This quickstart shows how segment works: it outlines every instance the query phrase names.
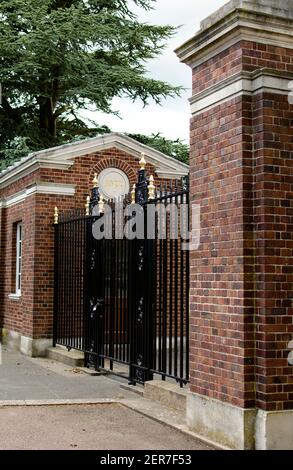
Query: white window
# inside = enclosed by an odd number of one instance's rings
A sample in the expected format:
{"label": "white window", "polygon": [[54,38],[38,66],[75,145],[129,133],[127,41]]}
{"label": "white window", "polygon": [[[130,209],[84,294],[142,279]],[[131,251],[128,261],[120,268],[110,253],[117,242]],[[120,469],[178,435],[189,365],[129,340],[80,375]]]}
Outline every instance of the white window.
{"label": "white window", "polygon": [[21,294],[21,282],[22,262],[22,224],[21,222],[17,224],[16,229],[16,294],[19,295]]}

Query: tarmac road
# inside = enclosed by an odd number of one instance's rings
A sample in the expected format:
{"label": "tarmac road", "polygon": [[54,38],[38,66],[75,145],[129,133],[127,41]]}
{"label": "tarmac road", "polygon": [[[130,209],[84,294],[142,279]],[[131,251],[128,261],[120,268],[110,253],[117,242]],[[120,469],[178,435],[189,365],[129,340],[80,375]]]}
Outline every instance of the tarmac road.
{"label": "tarmac road", "polygon": [[30,406],[24,407],[16,406],[0,407],[0,450],[127,450],[208,450],[207,446],[196,440],[164,425],[143,416],[119,404],[111,404],[60,406]]}

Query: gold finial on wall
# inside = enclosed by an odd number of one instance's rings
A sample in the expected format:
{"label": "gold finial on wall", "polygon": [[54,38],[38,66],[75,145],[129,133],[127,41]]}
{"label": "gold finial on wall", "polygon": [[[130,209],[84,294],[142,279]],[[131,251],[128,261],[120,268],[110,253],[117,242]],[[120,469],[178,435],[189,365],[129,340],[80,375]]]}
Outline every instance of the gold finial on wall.
{"label": "gold finial on wall", "polygon": [[141,155],[141,159],[139,163],[140,164],[140,168],[141,170],[145,170],[146,166],[145,154],[143,152]]}
{"label": "gold finial on wall", "polygon": [[136,183],[135,185],[134,183],[133,188],[131,192],[131,203],[134,204],[136,203]]}
{"label": "gold finial on wall", "polygon": [[149,180],[148,191],[148,199],[151,200],[155,199],[155,190],[154,179],[153,175],[151,175]]}
{"label": "gold finial on wall", "polygon": [[95,172],[94,177],[92,183],[93,183],[93,187],[96,188],[97,188],[99,183],[98,180],[98,174],[96,173]]}
{"label": "gold finial on wall", "polygon": [[55,206],[54,211],[54,223],[56,226],[59,222],[59,212],[57,206]]}
{"label": "gold finial on wall", "polygon": [[89,216],[90,214],[90,196],[87,196],[86,202],[85,206],[86,216]]}

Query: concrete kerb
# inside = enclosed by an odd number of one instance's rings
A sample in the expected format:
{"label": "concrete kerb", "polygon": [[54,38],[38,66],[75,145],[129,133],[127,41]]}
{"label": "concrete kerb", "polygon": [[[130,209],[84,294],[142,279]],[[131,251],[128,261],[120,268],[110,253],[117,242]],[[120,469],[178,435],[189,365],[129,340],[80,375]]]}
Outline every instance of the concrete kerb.
{"label": "concrete kerb", "polygon": [[157,415],[156,410],[153,406],[153,401],[152,404],[152,410],[145,410],[138,404],[138,400],[134,401],[126,399],[118,401],[120,404],[131,410],[136,412],[159,423],[169,427],[197,440],[208,446],[210,446],[215,450],[231,450],[230,448],[217,444],[216,444],[208,439],[205,439],[201,436],[192,431],[189,430],[187,426],[182,424],[178,424],[174,419],[170,418],[170,409],[165,408],[167,413],[168,411],[168,415],[164,415],[164,417]]}
{"label": "concrete kerb", "polygon": [[66,406],[87,405],[95,405],[104,404],[102,405],[111,404],[115,404],[120,403],[121,400],[117,399],[96,399],[98,400],[92,399],[53,399],[49,400],[0,400],[0,408],[7,407],[14,407],[33,406],[37,407],[46,406]]}

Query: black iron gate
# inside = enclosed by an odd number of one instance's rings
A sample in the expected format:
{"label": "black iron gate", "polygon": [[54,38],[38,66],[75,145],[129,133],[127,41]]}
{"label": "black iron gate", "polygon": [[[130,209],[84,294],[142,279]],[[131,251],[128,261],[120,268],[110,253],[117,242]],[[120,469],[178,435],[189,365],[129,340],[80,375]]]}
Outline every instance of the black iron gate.
{"label": "black iron gate", "polygon": [[[55,221],[55,288],[54,345],[62,345],[69,349],[76,349],[85,352],[85,365],[100,370],[108,370],[127,378],[133,384],[151,380],[154,374],[161,374],[163,381],[168,377],[177,380],[181,386],[189,382],[189,250],[183,249],[186,237],[182,235],[182,226],[186,232],[189,226],[188,203],[189,193],[185,184],[164,187],[155,192],[152,178],[148,180],[143,164],[137,184],[131,195],[131,202],[127,197],[122,201],[108,201],[106,206],[99,193],[98,187],[93,188],[91,200],[87,204],[86,210],[61,213]],[[138,222],[135,218],[138,213],[143,224],[141,231],[137,231]]]}

